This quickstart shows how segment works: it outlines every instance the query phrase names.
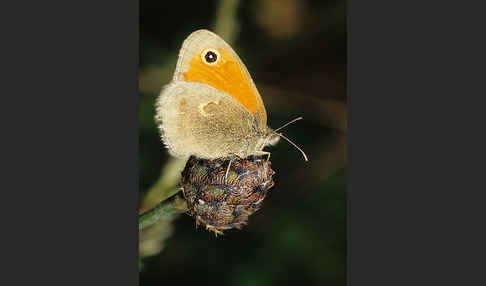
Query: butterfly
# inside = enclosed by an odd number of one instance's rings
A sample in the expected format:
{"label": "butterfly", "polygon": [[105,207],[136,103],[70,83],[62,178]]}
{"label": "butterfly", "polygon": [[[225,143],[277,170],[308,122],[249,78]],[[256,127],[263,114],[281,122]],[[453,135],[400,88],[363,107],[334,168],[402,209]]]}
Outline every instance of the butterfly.
{"label": "butterfly", "polygon": [[197,30],[189,35],[185,40],[179,53],[177,65],[171,82],[164,87],[156,101],[156,122],[160,130],[162,139],[170,154],[179,157],[195,156],[204,159],[213,159],[236,155],[243,158],[253,155],[271,155],[262,149],[268,146],[275,145],[281,137],[287,140],[282,134],[278,133],[267,126],[267,115],[263,101],[246,67],[231,46],[216,34],[207,30]]}

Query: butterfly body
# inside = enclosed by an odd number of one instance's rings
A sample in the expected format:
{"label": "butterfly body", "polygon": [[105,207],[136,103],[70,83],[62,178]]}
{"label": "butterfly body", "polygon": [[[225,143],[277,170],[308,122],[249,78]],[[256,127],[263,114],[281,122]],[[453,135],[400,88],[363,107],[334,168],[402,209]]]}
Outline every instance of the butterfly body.
{"label": "butterfly body", "polygon": [[162,140],[172,155],[179,157],[194,155],[200,158],[212,159],[234,155],[244,158],[251,155],[269,154],[262,148],[276,143],[280,137],[267,126],[267,120],[265,108],[262,100],[246,68],[238,56],[229,45],[217,35],[207,30],[198,30],[190,35],[183,43],[172,82],[164,87],[156,103],[156,121],[162,134]]}

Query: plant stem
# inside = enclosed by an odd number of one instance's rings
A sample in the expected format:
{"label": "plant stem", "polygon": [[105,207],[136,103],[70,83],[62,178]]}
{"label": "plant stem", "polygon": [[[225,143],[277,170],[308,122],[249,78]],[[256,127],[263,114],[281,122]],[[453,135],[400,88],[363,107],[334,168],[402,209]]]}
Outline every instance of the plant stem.
{"label": "plant stem", "polygon": [[152,225],[158,221],[163,218],[168,219],[178,214],[185,212],[187,208],[186,202],[178,196],[174,196],[174,198],[165,200],[160,203],[151,210],[139,215],[139,231],[147,227]]}

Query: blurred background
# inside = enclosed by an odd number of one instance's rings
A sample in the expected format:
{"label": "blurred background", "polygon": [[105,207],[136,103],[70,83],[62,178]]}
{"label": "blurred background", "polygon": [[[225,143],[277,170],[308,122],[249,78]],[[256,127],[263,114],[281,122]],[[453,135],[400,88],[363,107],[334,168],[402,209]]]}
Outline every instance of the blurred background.
{"label": "blurred background", "polygon": [[265,148],[270,152],[275,184],[268,194],[261,209],[249,218],[249,223],[241,230],[225,230],[225,235],[216,237],[201,227],[196,230],[194,220],[185,214],[163,220],[140,233],[140,285],[159,285],[170,283],[181,285],[294,285],[299,282],[308,285],[346,285],[346,176],[347,156],[346,53],[346,2],[339,0],[276,0],[176,1],[140,0],[140,7],[139,131],[140,153],[140,211],[148,210],[162,200],[172,195],[185,162],[171,158],[162,145],[154,119],[154,102],[164,84],[170,83],[182,42],[192,31],[203,28],[214,31],[231,44],[249,70],[266,106],[269,127],[276,128],[301,115],[305,118],[281,130],[284,134],[301,147],[310,159],[306,163],[299,152],[282,139],[276,146]]}

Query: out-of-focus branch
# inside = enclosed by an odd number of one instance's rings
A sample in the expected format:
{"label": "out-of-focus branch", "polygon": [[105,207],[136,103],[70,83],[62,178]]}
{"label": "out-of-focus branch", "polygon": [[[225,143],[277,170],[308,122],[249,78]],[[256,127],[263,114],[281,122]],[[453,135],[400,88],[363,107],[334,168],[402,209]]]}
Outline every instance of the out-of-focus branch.
{"label": "out-of-focus branch", "polygon": [[319,98],[315,96],[305,95],[300,94],[296,91],[289,91],[267,85],[259,85],[259,89],[263,95],[266,104],[272,108],[283,109],[295,112],[297,106],[299,113],[297,113],[305,118],[310,117],[314,119],[313,121],[323,125],[337,130],[344,133],[347,133],[347,107],[345,102],[329,98]]}
{"label": "out-of-focus branch", "polygon": [[221,0],[213,27],[214,32],[222,37],[227,42],[231,45],[236,37],[238,33],[239,29],[238,23],[236,17],[236,13],[239,2],[238,0]]}
{"label": "out-of-focus branch", "polygon": [[151,209],[159,202],[163,201],[172,196],[180,190],[174,187],[180,179],[181,173],[186,163],[187,159],[182,159],[171,157],[166,164],[162,169],[161,174],[159,178],[155,184],[149,189],[145,197],[143,198],[141,206],[141,212],[144,212],[146,210]]}

